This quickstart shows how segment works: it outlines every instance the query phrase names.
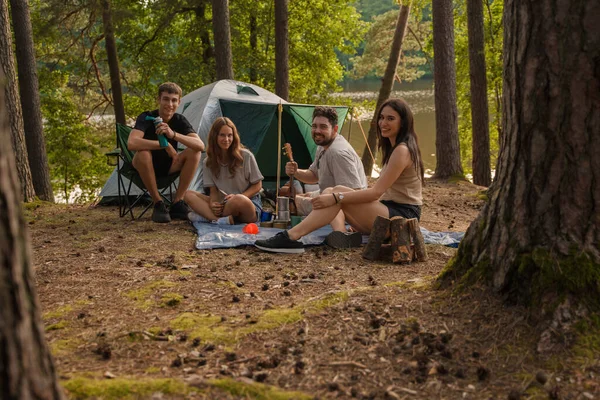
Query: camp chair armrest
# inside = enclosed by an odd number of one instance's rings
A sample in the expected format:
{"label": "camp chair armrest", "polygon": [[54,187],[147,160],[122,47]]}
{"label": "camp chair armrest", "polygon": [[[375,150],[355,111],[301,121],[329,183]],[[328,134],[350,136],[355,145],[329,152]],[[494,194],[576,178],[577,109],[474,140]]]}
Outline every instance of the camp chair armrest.
{"label": "camp chair armrest", "polygon": [[111,166],[115,166],[118,165],[118,161],[121,156],[122,152],[120,148],[116,148],[109,152],[106,152],[105,155],[107,159],[107,164]]}
{"label": "camp chair armrest", "polygon": [[105,153],[105,156],[120,156],[121,154],[121,150],[120,148],[116,148],[110,151]]}

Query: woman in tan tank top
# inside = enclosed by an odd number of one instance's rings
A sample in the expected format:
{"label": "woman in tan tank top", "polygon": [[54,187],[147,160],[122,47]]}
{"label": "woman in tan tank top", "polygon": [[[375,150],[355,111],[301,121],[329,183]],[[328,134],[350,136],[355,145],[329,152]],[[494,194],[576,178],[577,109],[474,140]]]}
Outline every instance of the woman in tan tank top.
{"label": "woman in tan tank top", "polygon": [[354,190],[341,186],[325,189],[321,195],[313,199],[313,211],[299,224],[288,231],[281,232],[269,239],[256,241],[255,246],[265,251],[287,253],[300,253],[304,251],[300,238],[305,235],[330,223],[341,210],[344,214],[346,219],[358,232],[333,231],[325,241],[334,247],[358,247],[362,241],[361,233],[369,234],[377,216],[387,217],[402,216],[406,218],[419,218],[422,202],[422,187],[424,176],[423,165],[414,126],[413,114],[408,105],[403,99],[390,99],[383,103],[378,112],[379,117],[377,129],[378,146],[382,153],[383,167],[379,178],[372,187],[361,190]]}

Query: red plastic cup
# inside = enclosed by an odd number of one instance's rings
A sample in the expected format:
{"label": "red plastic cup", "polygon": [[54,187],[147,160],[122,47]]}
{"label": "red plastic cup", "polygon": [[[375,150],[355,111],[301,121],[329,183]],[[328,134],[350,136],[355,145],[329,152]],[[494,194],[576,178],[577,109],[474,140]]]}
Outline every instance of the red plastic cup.
{"label": "red plastic cup", "polygon": [[257,225],[254,223],[249,223],[243,227],[243,233],[250,234],[258,234],[259,230]]}

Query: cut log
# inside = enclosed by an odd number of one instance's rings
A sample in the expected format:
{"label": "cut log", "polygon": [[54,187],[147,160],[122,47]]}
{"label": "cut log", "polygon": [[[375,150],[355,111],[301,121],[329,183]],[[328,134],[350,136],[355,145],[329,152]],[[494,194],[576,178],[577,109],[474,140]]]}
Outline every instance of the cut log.
{"label": "cut log", "polygon": [[390,219],[378,216],[374,222],[369,238],[369,240],[363,251],[362,257],[369,260],[375,260],[378,258],[380,249],[382,244],[384,240],[389,234]]}
{"label": "cut log", "polygon": [[427,255],[423,236],[421,232],[419,223],[416,218],[412,218],[407,221],[412,239],[414,243],[414,256],[418,262],[422,262],[427,260]]}
{"label": "cut log", "polygon": [[412,260],[411,238],[407,220],[402,217],[393,217],[390,222],[391,245],[392,249],[392,261],[395,263],[410,263]]}

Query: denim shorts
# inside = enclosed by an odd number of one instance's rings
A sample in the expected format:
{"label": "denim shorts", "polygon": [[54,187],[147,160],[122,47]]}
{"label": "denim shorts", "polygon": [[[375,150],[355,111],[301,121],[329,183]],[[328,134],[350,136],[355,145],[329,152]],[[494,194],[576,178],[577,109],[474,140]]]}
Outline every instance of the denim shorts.
{"label": "denim shorts", "polygon": [[388,209],[389,214],[389,218],[397,216],[403,217],[407,219],[415,218],[420,221],[421,207],[417,205],[414,205],[397,203],[391,200],[381,200],[380,202],[385,205]]}
{"label": "denim shorts", "polygon": [[254,205],[255,207],[257,218],[257,223],[261,221],[262,207],[262,203],[260,195],[261,194],[257,194],[251,198],[250,199]]}

